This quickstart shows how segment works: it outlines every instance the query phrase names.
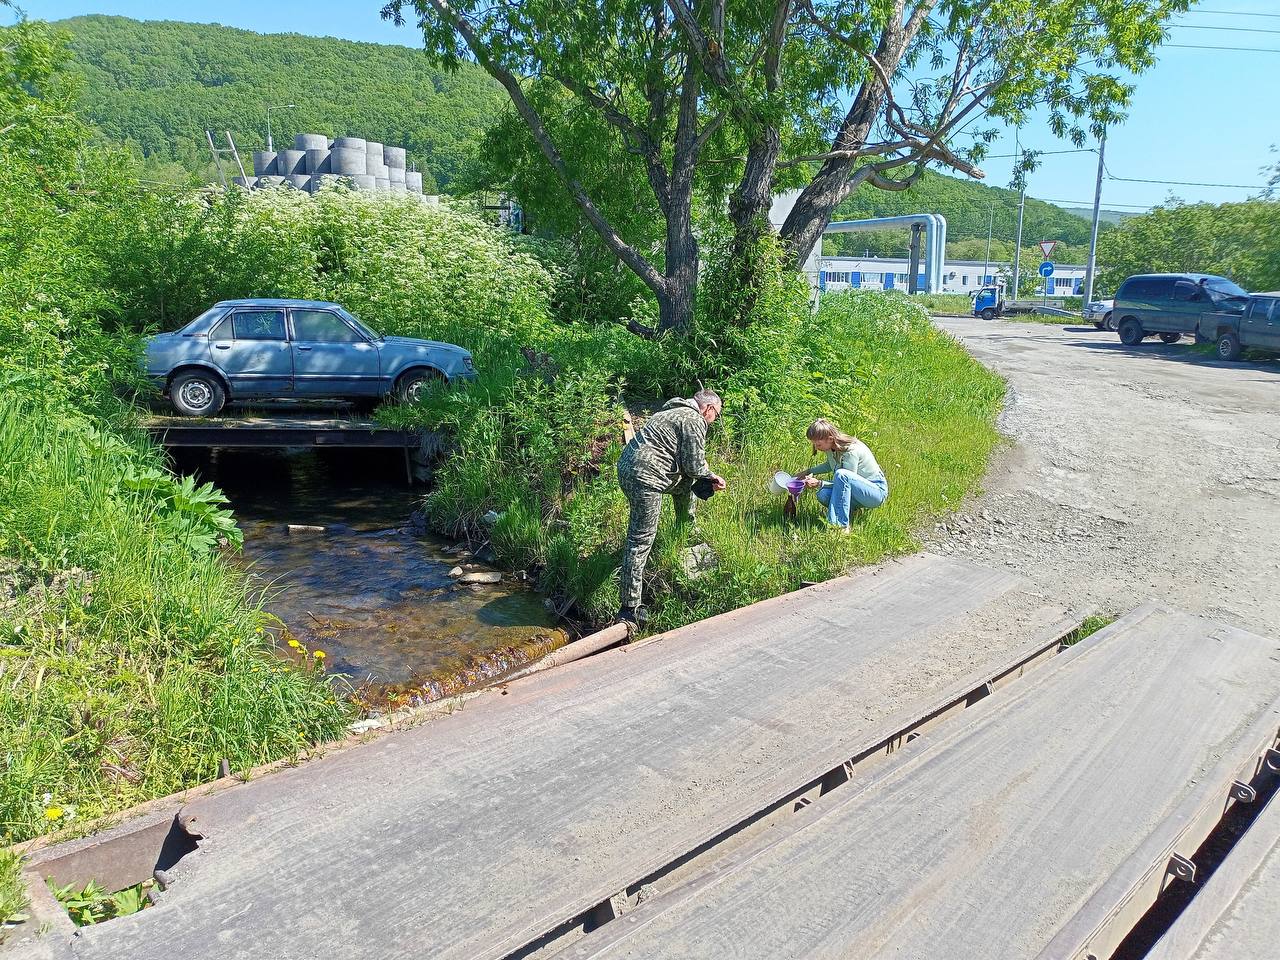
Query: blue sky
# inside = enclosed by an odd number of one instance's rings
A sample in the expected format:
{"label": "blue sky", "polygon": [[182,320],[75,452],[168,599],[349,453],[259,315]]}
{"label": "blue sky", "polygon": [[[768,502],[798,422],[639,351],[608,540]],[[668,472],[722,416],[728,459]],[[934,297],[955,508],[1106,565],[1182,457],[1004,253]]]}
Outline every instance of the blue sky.
{"label": "blue sky", "polygon": [[[1106,165],[1112,177],[1202,183],[1254,185],[1263,181],[1259,169],[1276,158],[1269,152],[1272,144],[1280,144],[1280,4],[1274,0],[1207,0],[1196,10],[1177,19],[1168,45],[1160,50],[1158,66],[1139,78],[1127,123],[1112,132],[1107,144]],[[89,13],[108,13],[144,19],[166,18],[219,23],[264,32],[290,32],[420,46],[412,27],[398,28],[379,19],[380,0],[216,0],[188,0],[179,6],[134,0],[18,0],[30,16],[49,20]],[[1094,153],[1046,155],[1029,182],[1028,194],[1069,205],[1092,205],[1097,159]],[[1130,211],[1162,202],[1172,193],[1188,201],[1220,202],[1247,198],[1250,189],[1127,182],[1109,179],[1103,183],[1103,206]],[[1071,144],[1058,141],[1040,124],[1030,123],[1020,133],[1022,145],[1044,151],[1071,149]],[[1005,186],[1010,180],[1013,159],[990,156],[984,165],[990,185]],[[990,150],[992,155],[1014,153],[1013,130]],[[1190,49],[1174,45],[1231,49]]]}

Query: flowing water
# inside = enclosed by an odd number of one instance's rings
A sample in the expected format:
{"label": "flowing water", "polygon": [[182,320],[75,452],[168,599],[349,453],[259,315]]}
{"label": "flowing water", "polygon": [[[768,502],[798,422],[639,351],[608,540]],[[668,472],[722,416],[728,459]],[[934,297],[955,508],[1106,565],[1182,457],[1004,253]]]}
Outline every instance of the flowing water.
{"label": "flowing water", "polygon": [[[565,642],[565,634],[554,626],[540,595],[507,578],[495,585],[462,585],[448,572],[471,561],[446,542],[412,533],[408,521],[424,491],[406,484],[401,451],[378,450],[281,452],[220,450],[195,467],[199,476],[215,483],[228,495],[245,538],[241,559],[267,593],[266,609],[283,621],[288,634],[310,651],[322,650],[327,671],[345,676],[369,702],[428,700],[511,670]],[[324,528],[316,531],[290,530],[290,525]]]}

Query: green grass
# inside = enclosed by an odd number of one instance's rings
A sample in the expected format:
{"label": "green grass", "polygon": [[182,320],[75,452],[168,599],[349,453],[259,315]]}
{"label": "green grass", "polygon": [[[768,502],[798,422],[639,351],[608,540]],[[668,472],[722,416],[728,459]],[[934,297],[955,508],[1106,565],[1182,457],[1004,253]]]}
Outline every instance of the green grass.
{"label": "green grass", "polygon": [[[978,483],[999,437],[994,424],[1004,393],[1003,382],[971,359],[958,343],[894,301],[877,294],[846,294],[828,298],[816,321],[851,366],[863,371],[856,386],[835,386],[820,409],[798,406],[758,436],[747,436],[739,449],[723,447],[711,464],[729,480],[729,490],[702,505],[698,528],[720,559],[718,570],[690,582],[677,564],[684,542],[670,518],[661,533],[653,564],[653,629],[666,629],[798,588],[805,581],[823,581],[854,567],[918,549],[915,533],[927,520],[956,505]],[[890,496],[882,507],[857,514],[848,535],[827,529],[816,497],[805,495],[796,524],[783,522],[782,500],[767,491],[768,479],[777,468],[793,472],[818,461],[804,435],[805,426],[817,415],[828,416],[868,444],[888,476]]]}
{"label": "green grass", "polygon": [[[24,912],[28,904],[24,886],[20,874],[20,858],[11,851],[0,849],[0,925],[26,918]],[[4,933],[0,930],[0,945],[4,940]]]}
{"label": "green grass", "polygon": [[172,499],[151,484],[158,463],[147,442],[122,428],[114,431],[61,405],[5,394],[0,403],[0,547],[6,603],[0,632],[0,842],[14,842],[85,821],[216,777],[221,759],[242,770],[341,734],[347,710],[320,675],[288,666],[271,653],[264,615],[226,560],[189,526]]}
{"label": "green grass", "polygon": [[967,294],[947,294],[917,294],[910,297],[911,301],[920,305],[932,313],[971,316],[973,307],[973,299]]}
{"label": "green grass", "polygon": [[1114,615],[1092,615],[1086,618],[1062,640],[1063,646],[1072,646],[1076,644],[1114,622],[1118,618]]}

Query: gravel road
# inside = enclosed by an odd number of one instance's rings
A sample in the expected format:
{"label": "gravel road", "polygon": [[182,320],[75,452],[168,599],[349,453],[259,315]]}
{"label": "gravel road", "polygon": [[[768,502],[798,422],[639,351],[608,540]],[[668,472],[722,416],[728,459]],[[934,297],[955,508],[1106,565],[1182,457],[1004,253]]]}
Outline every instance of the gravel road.
{"label": "gravel road", "polygon": [[1192,350],[1189,344],[1122,346],[1115,335],[1084,327],[940,318],[935,322],[959,338],[975,357],[1008,380],[1009,394],[999,427],[1012,442],[996,457],[981,494],[925,537],[929,549],[1018,570],[1048,596],[1094,603],[1103,612],[1119,613],[1150,597],[1274,637],[1280,637],[1280,364],[1275,361],[1226,363]]}

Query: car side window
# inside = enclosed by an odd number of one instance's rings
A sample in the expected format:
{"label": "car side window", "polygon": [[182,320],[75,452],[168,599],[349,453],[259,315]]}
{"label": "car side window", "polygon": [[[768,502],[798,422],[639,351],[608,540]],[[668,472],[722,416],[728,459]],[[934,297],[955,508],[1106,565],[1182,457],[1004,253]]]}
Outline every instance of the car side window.
{"label": "car side window", "polygon": [[233,316],[234,332],[236,340],[269,340],[282,341],[286,340],[284,311],[280,310],[249,310],[236,312]]}
{"label": "car side window", "polygon": [[1280,319],[1280,313],[1277,309],[1277,304],[1280,304],[1280,300],[1257,299],[1252,301],[1249,306],[1249,318],[1264,321]]}
{"label": "car side window", "polygon": [[293,329],[293,339],[297,341],[342,343],[363,342],[364,338],[340,317],[331,311],[323,310],[290,310]]}
{"label": "car side window", "polygon": [[1147,299],[1153,292],[1152,280],[1143,278],[1131,280],[1125,283],[1117,297],[1129,300]]}
{"label": "car side window", "polygon": [[214,326],[209,335],[210,341],[229,341],[233,340],[232,322],[230,318],[223,318]]}
{"label": "car side window", "polygon": [[1186,281],[1175,281],[1173,288],[1173,300],[1183,302],[1190,302],[1200,299],[1199,290],[1196,284]]}

